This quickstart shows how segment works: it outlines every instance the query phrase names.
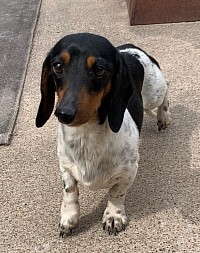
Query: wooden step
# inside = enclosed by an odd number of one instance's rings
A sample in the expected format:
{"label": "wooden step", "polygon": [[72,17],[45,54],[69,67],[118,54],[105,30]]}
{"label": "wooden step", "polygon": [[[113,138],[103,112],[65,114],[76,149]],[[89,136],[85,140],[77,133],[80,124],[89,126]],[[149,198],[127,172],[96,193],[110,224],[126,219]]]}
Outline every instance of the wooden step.
{"label": "wooden step", "polygon": [[200,20],[200,0],[126,0],[128,8],[130,20],[130,25],[149,24],[164,23],[196,21]]}

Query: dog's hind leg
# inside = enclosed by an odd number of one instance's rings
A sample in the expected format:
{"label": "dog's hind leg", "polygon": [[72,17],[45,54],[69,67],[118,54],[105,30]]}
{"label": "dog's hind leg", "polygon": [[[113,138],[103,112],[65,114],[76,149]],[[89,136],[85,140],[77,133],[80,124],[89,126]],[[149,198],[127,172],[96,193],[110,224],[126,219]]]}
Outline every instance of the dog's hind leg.
{"label": "dog's hind leg", "polygon": [[166,92],[164,99],[162,103],[158,108],[157,113],[157,119],[158,131],[165,130],[171,122],[171,118],[170,114],[171,116],[169,109],[168,92]]}

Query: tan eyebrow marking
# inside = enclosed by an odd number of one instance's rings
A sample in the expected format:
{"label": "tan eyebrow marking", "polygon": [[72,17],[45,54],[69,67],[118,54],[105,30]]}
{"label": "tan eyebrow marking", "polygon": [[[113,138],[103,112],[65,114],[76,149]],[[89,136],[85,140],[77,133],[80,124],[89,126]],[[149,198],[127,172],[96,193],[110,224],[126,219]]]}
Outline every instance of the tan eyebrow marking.
{"label": "tan eyebrow marking", "polygon": [[70,60],[70,56],[69,52],[65,52],[61,54],[61,57],[65,64],[68,64]]}
{"label": "tan eyebrow marking", "polygon": [[91,69],[96,60],[97,59],[93,56],[89,56],[87,59],[87,65],[88,69]]}

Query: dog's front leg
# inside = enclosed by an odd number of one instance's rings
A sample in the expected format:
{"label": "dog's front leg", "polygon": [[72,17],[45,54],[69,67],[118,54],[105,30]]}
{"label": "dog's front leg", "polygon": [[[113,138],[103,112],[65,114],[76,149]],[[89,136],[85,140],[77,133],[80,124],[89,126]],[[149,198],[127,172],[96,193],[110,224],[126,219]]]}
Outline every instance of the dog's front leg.
{"label": "dog's front leg", "polygon": [[103,229],[107,231],[109,234],[113,234],[116,235],[121,231],[125,230],[125,229],[128,224],[128,218],[126,215],[124,203],[126,194],[128,189],[129,189],[133,182],[135,178],[137,170],[137,163],[135,169],[135,170],[130,169],[129,174],[125,177],[120,178],[119,182],[112,187],[109,191],[108,196],[108,202],[107,207],[104,212],[103,219]]}
{"label": "dog's front leg", "polygon": [[72,177],[70,173],[66,171],[62,171],[62,178],[64,185],[63,194],[63,198],[61,206],[61,210],[60,231],[60,236],[63,237],[66,235],[70,235],[72,233],[72,229],[76,228],[78,226],[79,222],[80,208],[78,200],[78,197],[79,193],[76,180]]}

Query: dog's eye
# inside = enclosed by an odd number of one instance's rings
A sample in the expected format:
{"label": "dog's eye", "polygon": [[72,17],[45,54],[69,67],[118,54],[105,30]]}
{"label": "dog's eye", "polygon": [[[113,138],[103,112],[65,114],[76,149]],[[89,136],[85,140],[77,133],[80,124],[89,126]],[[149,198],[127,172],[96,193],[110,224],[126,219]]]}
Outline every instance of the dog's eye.
{"label": "dog's eye", "polygon": [[103,75],[107,72],[106,71],[105,67],[101,66],[96,66],[94,71],[96,76],[99,77],[105,76]]}
{"label": "dog's eye", "polygon": [[53,64],[53,70],[56,74],[61,75],[63,71],[63,67],[61,63],[57,63]]}

